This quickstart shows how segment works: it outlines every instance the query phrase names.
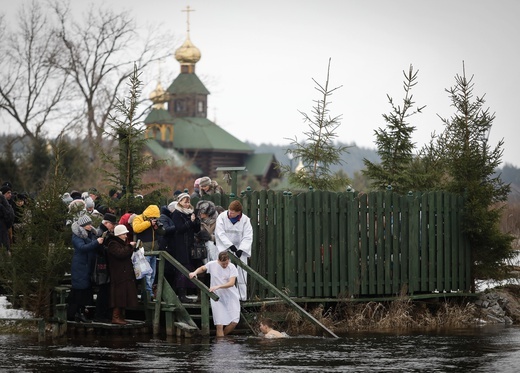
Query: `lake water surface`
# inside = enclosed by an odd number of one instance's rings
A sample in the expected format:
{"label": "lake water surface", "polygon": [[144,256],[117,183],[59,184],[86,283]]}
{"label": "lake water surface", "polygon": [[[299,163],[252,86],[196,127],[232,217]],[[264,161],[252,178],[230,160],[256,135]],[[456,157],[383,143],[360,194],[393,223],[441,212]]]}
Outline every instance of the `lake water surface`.
{"label": "lake water surface", "polygon": [[0,372],[165,372],[389,372],[520,372],[520,327],[508,326],[484,326],[458,330],[427,332],[387,333],[354,333],[336,339],[301,336],[293,336],[285,339],[267,340],[252,336],[230,336],[223,339],[209,338],[182,339],[172,338],[155,339],[142,335],[135,336],[75,335],[52,342],[38,343],[36,337],[24,335],[0,335]]}

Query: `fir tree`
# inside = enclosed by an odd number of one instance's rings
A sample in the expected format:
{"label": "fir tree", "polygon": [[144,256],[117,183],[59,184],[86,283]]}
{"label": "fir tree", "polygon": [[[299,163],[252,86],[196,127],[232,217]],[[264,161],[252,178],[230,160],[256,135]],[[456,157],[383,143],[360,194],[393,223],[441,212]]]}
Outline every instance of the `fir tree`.
{"label": "fir tree", "polygon": [[134,71],[129,80],[129,93],[127,98],[123,100],[117,99],[116,114],[110,116],[110,132],[106,133],[118,143],[117,157],[113,152],[101,152],[101,157],[105,164],[114,166],[103,170],[106,180],[113,188],[122,190],[123,194],[118,206],[124,211],[138,211],[142,206],[134,197],[135,193],[142,192],[155,187],[157,183],[143,183],[143,176],[147,171],[157,168],[163,161],[155,160],[144,152],[145,145],[148,140],[144,135],[145,129],[142,122],[138,120],[137,109],[141,92],[141,83],[137,67],[134,64]]}
{"label": "fir tree", "polygon": [[388,114],[383,114],[383,118],[387,124],[386,128],[375,130],[376,142],[378,153],[381,159],[381,163],[376,164],[364,158],[366,169],[362,172],[371,179],[371,185],[374,189],[385,190],[390,184],[393,190],[402,194],[408,192],[412,187],[412,182],[409,170],[414,158],[413,152],[416,145],[412,142],[412,137],[415,127],[408,123],[408,119],[415,114],[420,113],[424,106],[414,109],[413,95],[411,93],[412,88],[417,84],[417,76],[418,72],[413,72],[413,67],[411,64],[408,72],[403,71],[404,78],[403,85],[405,95],[402,105],[395,105],[392,98],[387,95],[390,104],[393,110]]}
{"label": "fir tree", "polygon": [[484,109],[484,97],[473,97],[473,77],[467,80],[463,64],[463,74],[455,76],[456,84],[451,89],[447,89],[456,112],[450,119],[442,119],[445,127],[437,142],[448,177],[445,181],[446,189],[452,192],[464,195],[466,199],[464,211],[464,228],[471,245],[476,278],[500,278],[507,275],[506,260],[512,256],[511,246],[512,236],[501,232],[499,225],[502,210],[496,203],[506,200],[511,187],[500,179],[500,175],[495,175],[495,169],[500,165],[503,152],[503,139],[493,148],[489,142],[489,135],[495,115]]}
{"label": "fir tree", "polygon": [[336,191],[346,186],[350,180],[339,174],[333,174],[329,168],[333,165],[342,164],[341,153],[347,152],[348,146],[334,145],[334,140],[337,136],[336,131],[340,124],[341,116],[329,117],[329,98],[338,87],[329,90],[330,58],[329,60],[326,82],[324,87],[313,79],[322,98],[315,101],[312,117],[303,112],[299,112],[304,116],[304,123],[308,124],[309,129],[305,133],[307,142],[299,143],[296,137],[291,143],[291,147],[285,152],[302,162],[303,168],[294,173],[287,164],[280,167],[282,173],[288,175],[290,184],[305,188],[311,187],[317,190],[327,190]]}

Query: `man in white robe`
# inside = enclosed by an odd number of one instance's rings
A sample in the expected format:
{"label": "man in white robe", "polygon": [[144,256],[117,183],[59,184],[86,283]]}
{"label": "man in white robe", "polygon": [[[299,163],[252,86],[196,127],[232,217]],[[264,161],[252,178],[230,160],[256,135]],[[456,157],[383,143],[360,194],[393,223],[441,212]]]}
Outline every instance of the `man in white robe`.
{"label": "man in white robe", "polygon": [[[229,250],[235,254],[243,263],[247,264],[248,259],[251,255],[252,244],[253,240],[253,230],[249,217],[242,213],[242,206],[240,202],[236,200],[231,202],[227,210],[221,213],[217,218],[215,230],[215,236],[217,248],[219,252]],[[238,272],[237,286],[239,292],[240,300],[247,300],[247,272],[241,268],[237,268]]]}

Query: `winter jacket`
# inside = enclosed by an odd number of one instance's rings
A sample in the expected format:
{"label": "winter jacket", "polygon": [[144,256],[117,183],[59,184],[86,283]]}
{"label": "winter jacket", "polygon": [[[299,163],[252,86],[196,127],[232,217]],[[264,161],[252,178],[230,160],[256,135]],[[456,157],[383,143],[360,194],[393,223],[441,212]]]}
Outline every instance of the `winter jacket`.
{"label": "winter jacket", "polygon": [[87,289],[91,287],[91,276],[94,266],[96,251],[103,246],[97,242],[97,232],[95,228],[93,228],[89,231],[74,222],[71,227],[72,231],[72,240],[74,251],[71,266],[71,284],[73,289]]}

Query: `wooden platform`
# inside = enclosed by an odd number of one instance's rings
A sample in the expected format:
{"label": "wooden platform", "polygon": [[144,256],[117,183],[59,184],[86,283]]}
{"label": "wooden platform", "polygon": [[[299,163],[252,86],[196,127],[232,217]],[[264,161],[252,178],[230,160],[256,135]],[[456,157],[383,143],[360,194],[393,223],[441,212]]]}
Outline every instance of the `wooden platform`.
{"label": "wooden platform", "polygon": [[77,334],[81,333],[86,334],[124,334],[128,335],[137,334],[150,334],[152,329],[151,323],[139,320],[127,320],[128,324],[124,325],[112,324],[113,323],[98,322],[94,321],[87,323],[71,321],[67,321],[67,332]]}

